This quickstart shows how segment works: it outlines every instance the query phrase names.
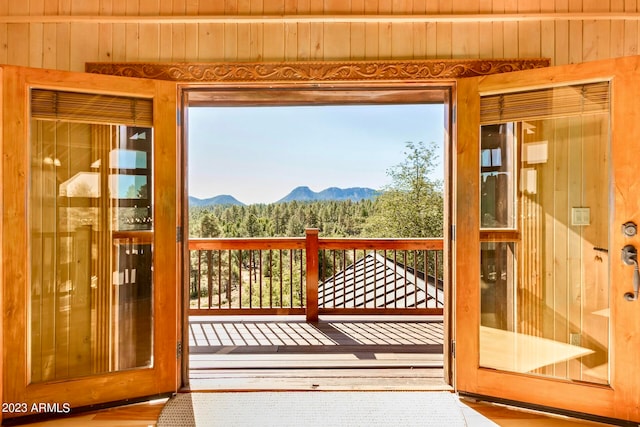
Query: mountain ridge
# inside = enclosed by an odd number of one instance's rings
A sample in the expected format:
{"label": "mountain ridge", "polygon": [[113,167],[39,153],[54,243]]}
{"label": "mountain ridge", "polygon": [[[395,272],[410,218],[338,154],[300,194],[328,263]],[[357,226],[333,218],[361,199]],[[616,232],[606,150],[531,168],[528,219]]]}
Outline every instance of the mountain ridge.
{"label": "mountain ridge", "polygon": [[[324,201],[344,201],[348,200],[355,201],[359,201],[365,199],[371,199],[377,196],[380,192],[371,188],[363,187],[351,187],[347,188],[329,187],[316,193],[307,186],[298,186],[280,199],[272,203],[283,203],[295,201],[301,202]],[[218,195],[204,199],[200,199],[189,195],[189,206],[201,207],[219,205],[228,205],[247,206],[231,195]]]}
{"label": "mountain ridge", "polygon": [[282,203],[294,201],[325,201],[329,200],[342,201],[346,200],[357,201],[364,199],[370,199],[378,195],[378,191],[370,188],[362,187],[353,187],[347,188],[329,187],[319,192],[315,192],[306,186],[299,186],[294,189],[284,197],[274,203]]}
{"label": "mountain ridge", "polygon": [[200,199],[189,195],[189,206],[193,206],[200,207],[218,205],[228,205],[247,206],[238,200],[234,197],[230,195],[219,195],[204,199]]}

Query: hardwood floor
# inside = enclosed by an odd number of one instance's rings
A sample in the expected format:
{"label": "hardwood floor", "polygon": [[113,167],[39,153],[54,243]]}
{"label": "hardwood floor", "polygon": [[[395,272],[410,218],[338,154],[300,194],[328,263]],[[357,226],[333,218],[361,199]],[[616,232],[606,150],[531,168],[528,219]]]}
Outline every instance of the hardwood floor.
{"label": "hardwood floor", "polygon": [[[484,417],[489,419],[499,426],[504,427],[585,427],[610,426],[610,424],[599,423],[556,415],[538,412],[496,404],[485,402],[470,402],[462,399],[462,403]],[[468,426],[473,427],[473,422],[470,422]]]}
{"label": "hardwood floor", "polygon": [[[166,400],[153,401],[155,402],[134,404],[50,421],[27,424],[31,427],[152,427],[157,426],[157,420]],[[468,402],[463,399],[462,403],[469,407],[475,414],[465,411],[465,415],[469,427],[476,425],[487,425],[487,419],[493,421],[496,425],[506,427],[588,427],[607,426],[603,424],[528,411],[482,402]]]}
{"label": "hardwood floor", "polygon": [[128,405],[91,412],[45,421],[26,424],[22,424],[32,427],[137,427],[151,427],[156,426],[161,411],[168,399],[160,399],[148,402]]}

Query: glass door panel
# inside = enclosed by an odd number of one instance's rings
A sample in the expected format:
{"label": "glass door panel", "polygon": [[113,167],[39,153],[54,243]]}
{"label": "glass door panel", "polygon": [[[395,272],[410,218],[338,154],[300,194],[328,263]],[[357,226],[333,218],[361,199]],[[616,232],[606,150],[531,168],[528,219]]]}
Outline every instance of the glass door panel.
{"label": "glass door panel", "polygon": [[[516,226],[509,221],[512,211],[517,213],[517,235],[495,232],[481,244],[480,366],[520,373],[609,385],[609,259],[608,255],[609,135],[609,110],[605,100],[599,109],[578,108],[556,112],[551,108],[543,113],[522,112],[523,120],[482,126],[480,135],[481,207],[481,231],[490,228]],[[559,89],[540,92],[509,94],[511,98],[534,99],[553,105]],[[517,174],[509,172],[508,161],[495,153],[510,153],[518,158]],[[590,85],[574,89],[574,93],[589,92]],[[585,96],[577,101],[588,103],[592,100]],[[517,187],[517,198],[512,196]]]}
{"label": "glass door panel", "polygon": [[485,230],[496,229],[516,229],[516,217],[517,211],[515,185],[516,179],[516,157],[515,131],[513,122],[495,125],[486,125],[481,128],[481,143],[480,162],[481,180],[480,193],[481,215],[480,220],[481,228]]}
{"label": "glass door panel", "polygon": [[152,300],[153,290],[152,257],[153,236],[152,169],[152,134],[150,128],[33,119],[31,123],[30,224],[31,264],[30,321],[30,382],[35,383],[66,379],[127,369],[152,366]]}

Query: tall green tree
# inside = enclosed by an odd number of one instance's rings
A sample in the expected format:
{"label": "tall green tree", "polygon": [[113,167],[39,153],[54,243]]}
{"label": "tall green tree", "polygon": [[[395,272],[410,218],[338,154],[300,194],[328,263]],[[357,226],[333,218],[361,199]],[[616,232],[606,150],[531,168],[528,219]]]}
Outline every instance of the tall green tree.
{"label": "tall green tree", "polygon": [[213,238],[221,236],[222,232],[218,219],[214,213],[210,212],[206,212],[201,216],[200,221],[200,228],[198,237]]}
{"label": "tall green tree", "polygon": [[430,177],[438,164],[437,148],[435,143],[430,144],[407,142],[404,161],[393,167],[387,172],[392,182],[377,199],[375,213],[367,219],[363,228],[363,235],[374,237],[443,237],[443,208],[444,202],[442,181]]}
{"label": "tall green tree", "polygon": [[244,231],[248,237],[257,237],[261,235],[261,227],[258,219],[255,213],[249,213],[244,223]]}

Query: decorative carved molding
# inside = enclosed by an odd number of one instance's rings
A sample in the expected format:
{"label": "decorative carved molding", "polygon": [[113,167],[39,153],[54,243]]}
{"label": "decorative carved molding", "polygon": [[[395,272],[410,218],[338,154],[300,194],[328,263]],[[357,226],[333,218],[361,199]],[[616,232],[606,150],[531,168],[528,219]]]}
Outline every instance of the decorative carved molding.
{"label": "decorative carved molding", "polygon": [[417,60],[326,62],[311,62],[209,63],[110,63],[92,62],[86,63],[85,70],[92,73],[196,83],[217,82],[336,82],[363,81],[419,81],[439,79],[452,79],[487,75],[550,66],[550,59],[495,59],[473,60]]}

